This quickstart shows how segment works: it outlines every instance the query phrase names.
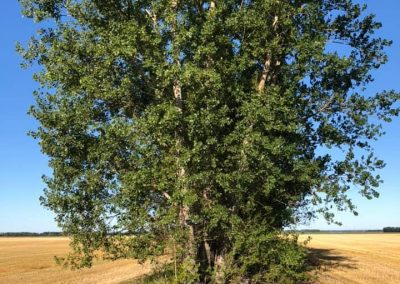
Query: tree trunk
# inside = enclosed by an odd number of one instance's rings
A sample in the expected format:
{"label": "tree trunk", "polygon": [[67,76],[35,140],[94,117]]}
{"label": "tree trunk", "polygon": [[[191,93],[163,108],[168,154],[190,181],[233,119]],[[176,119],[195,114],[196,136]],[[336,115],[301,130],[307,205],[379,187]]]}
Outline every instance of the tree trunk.
{"label": "tree trunk", "polygon": [[210,273],[212,269],[213,265],[213,258],[211,249],[209,244],[207,240],[205,238],[201,243],[200,241],[198,245],[197,256],[197,261],[199,265],[199,277],[200,283],[205,284],[210,283],[211,281],[211,275]]}
{"label": "tree trunk", "polygon": [[[272,61],[272,56],[268,50],[267,53],[265,61],[263,66],[263,70],[261,76],[258,86],[258,92],[261,93],[262,93],[265,87],[266,82],[270,74],[271,65]],[[278,22],[278,16],[275,16],[274,19],[272,26],[274,32],[276,31]],[[280,65],[280,62],[277,61],[276,65]]]}
{"label": "tree trunk", "polygon": [[[190,222],[190,207],[184,202],[180,205],[179,214],[179,223],[182,229],[184,229],[187,233],[186,253],[184,256],[184,261],[189,264],[188,269],[192,271],[187,271],[189,275],[192,274],[196,264],[196,255],[197,249],[195,243],[195,237],[194,226]],[[181,67],[179,56],[180,51],[176,41],[177,18],[178,0],[171,0],[171,7],[175,14],[174,20],[171,24],[172,37],[173,59],[178,71],[173,82],[173,91],[175,106],[182,115],[184,111],[182,96],[182,90],[181,83],[179,79],[179,71]],[[175,134],[176,138],[177,166],[177,181],[181,188],[181,195],[184,196],[188,193],[188,190],[184,183],[186,172],[184,167],[180,161],[180,153],[184,145],[183,144],[182,132],[180,128]]]}

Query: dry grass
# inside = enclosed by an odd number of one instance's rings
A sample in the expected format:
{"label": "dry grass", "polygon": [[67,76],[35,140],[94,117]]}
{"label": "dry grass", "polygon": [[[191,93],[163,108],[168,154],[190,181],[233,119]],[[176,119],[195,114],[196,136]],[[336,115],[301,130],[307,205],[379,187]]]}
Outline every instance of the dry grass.
{"label": "dry grass", "polygon": [[312,261],[318,268],[315,269],[319,277],[318,283],[324,283],[328,284],[333,283],[337,284],[344,283],[360,283],[364,284],[381,283],[383,284],[400,283],[400,234],[314,234],[311,241],[308,246],[312,249]]}
{"label": "dry grass", "polygon": [[56,265],[54,259],[54,255],[63,256],[69,251],[68,238],[50,237],[41,237],[39,238],[0,238],[0,284],[37,283],[118,283],[126,280],[133,279],[150,271],[150,265],[143,266],[132,260],[126,260],[111,262],[102,262],[96,263],[93,268],[79,271],[71,271]]}

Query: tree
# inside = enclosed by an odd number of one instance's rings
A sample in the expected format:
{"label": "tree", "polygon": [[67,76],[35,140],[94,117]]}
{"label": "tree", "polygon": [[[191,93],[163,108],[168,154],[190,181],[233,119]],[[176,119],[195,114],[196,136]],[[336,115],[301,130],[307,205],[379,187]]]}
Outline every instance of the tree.
{"label": "tree", "polygon": [[383,232],[387,233],[390,232],[400,232],[400,227],[384,227],[383,230]]}
{"label": "tree", "polygon": [[28,65],[37,63],[43,68],[34,76],[41,86],[35,94],[36,104],[29,111],[41,124],[31,135],[39,140],[43,152],[49,156],[53,175],[44,178],[47,186],[41,202],[56,214],[56,220],[65,233],[71,236],[74,253],[65,261],[78,267],[90,266],[96,250],[102,250],[108,258],[154,258],[167,252],[171,254],[175,265],[173,281],[178,283],[295,282],[304,278],[304,253],[295,236],[288,234],[285,229],[322,213],[329,222],[335,221],[331,208],[357,212],[347,193],[355,187],[367,198],[377,197],[381,178],[373,172],[385,164],[374,156],[370,141],[382,135],[381,123],[400,113],[396,104],[400,96],[392,90],[369,96],[365,95],[365,86],[373,80],[371,72],[387,61],[384,49],[391,42],[373,35],[381,25],[359,5],[349,0],[226,0],[222,1],[142,0],[21,0],[24,15],[42,23],[42,27],[26,48],[18,47]]}

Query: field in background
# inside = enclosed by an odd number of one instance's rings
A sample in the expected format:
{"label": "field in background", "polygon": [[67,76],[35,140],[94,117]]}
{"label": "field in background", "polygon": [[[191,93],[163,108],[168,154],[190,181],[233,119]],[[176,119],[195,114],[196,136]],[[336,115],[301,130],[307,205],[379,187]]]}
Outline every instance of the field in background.
{"label": "field in background", "polygon": [[99,262],[91,269],[87,269],[79,271],[71,271],[56,265],[54,261],[54,255],[61,256],[66,255],[69,250],[69,239],[60,237],[34,237],[32,238],[18,237],[12,238],[0,238],[0,284],[22,284],[30,283],[34,284],[57,283],[119,283],[136,277],[150,271],[149,265],[143,266],[134,261],[126,260],[111,262]]}
{"label": "field in background", "polygon": [[[313,272],[319,276],[319,283],[333,284],[348,283],[370,284],[375,283],[389,284],[394,283],[400,283],[400,234],[311,234],[312,239],[308,246],[312,253],[310,261],[313,267]],[[126,260],[113,262],[98,262],[92,269],[79,271],[70,271],[55,265],[53,255],[63,256],[69,251],[68,239],[59,237],[45,237],[19,238],[0,238],[0,284],[37,283],[119,283],[134,279],[150,271],[150,265],[141,266],[135,261]],[[304,240],[309,234],[306,234],[300,237]]]}
{"label": "field in background", "polygon": [[[311,262],[315,267],[315,272],[319,277],[319,283],[333,284],[348,283],[373,284],[377,283],[388,284],[396,284],[400,283],[400,234],[372,234],[311,234],[312,239],[308,246],[312,252]],[[304,240],[308,234],[305,234],[300,238]]]}

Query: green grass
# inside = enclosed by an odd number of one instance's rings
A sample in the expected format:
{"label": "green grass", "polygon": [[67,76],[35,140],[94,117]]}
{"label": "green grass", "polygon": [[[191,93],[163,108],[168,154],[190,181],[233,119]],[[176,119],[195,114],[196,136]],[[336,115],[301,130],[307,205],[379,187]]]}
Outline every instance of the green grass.
{"label": "green grass", "polygon": [[138,279],[136,279],[120,283],[121,284],[168,284],[173,283],[174,279],[173,267],[170,265],[168,265],[164,267],[164,268],[149,275],[147,275]]}

